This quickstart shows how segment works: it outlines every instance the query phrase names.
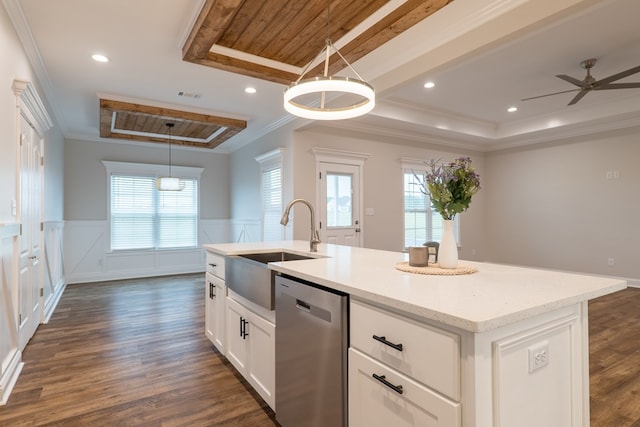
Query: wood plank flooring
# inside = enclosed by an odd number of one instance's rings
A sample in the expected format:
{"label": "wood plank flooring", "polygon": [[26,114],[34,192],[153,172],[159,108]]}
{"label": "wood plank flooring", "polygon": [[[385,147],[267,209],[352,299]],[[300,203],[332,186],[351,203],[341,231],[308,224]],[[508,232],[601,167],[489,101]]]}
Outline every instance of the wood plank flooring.
{"label": "wood plank flooring", "polygon": [[640,427],[640,288],[629,288],[594,300],[589,303],[590,361],[590,393],[591,427]]}
{"label": "wood plank flooring", "polygon": [[[237,372],[211,345],[204,335],[204,279],[202,274],[68,286],[49,324],[41,325],[24,352],[25,367],[7,404],[0,407],[0,426],[153,426],[277,426],[273,413]],[[591,427],[640,427],[640,289],[629,289],[590,302]]]}
{"label": "wood plank flooring", "polygon": [[78,285],[69,285],[49,323],[40,327],[25,350],[23,357],[25,366],[6,406],[0,406],[0,426],[275,426],[274,414],[234,369],[212,346],[204,334],[204,274]]}

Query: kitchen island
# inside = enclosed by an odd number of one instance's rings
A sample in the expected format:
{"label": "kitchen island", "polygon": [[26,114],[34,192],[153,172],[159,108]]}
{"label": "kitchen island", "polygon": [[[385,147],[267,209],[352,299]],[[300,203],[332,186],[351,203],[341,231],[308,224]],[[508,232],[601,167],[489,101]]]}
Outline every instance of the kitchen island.
{"label": "kitchen island", "polygon": [[477,268],[477,273],[454,276],[433,276],[401,272],[395,268],[396,263],[408,260],[408,255],[403,253],[321,244],[317,253],[309,253],[309,242],[284,241],[206,245],[209,255],[221,257],[249,253],[285,250],[319,258],[315,259],[272,263],[268,266],[279,273],[350,294],[349,419],[351,426],[388,425],[418,425],[479,427],[490,426],[589,426],[587,300],[626,288],[625,281],[600,277],[486,263],[460,262]]}

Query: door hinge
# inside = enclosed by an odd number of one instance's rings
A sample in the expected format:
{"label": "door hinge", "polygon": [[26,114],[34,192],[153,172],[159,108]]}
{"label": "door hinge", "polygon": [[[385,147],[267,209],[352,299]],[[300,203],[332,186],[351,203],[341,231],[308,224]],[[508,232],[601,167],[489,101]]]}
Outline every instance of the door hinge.
{"label": "door hinge", "polygon": [[42,288],[40,288],[40,297],[43,297],[44,295],[44,289]]}
{"label": "door hinge", "polygon": [[40,231],[44,231],[44,224],[42,221],[40,224]]}
{"label": "door hinge", "polygon": [[319,225],[319,229],[322,229],[322,223],[320,220]]}
{"label": "door hinge", "polygon": [[322,172],[319,172],[319,178],[321,181],[322,177]]}
{"label": "door hinge", "polygon": [[19,315],[19,320],[18,325],[21,325],[22,321],[21,322],[22,317],[20,313]]}
{"label": "door hinge", "polygon": [[20,229],[19,234],[22,235],[22,224],[20,224]]}

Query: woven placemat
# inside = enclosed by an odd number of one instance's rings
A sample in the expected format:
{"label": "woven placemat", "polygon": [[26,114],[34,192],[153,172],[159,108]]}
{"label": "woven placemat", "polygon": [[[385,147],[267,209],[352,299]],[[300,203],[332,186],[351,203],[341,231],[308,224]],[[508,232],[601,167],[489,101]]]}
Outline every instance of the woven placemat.
{"label": "woven placemat", "polygon": [[478,271],[476,267],[465,265],[459,265],[454,269],[445,269],[438,267],[437,263],[435,264],[431,264],[426,267],[418,267],[410,266],[408,260],[403,262],[400,262],[395,265],[396,270],[417,274],[434,275],[462,275],[474,273]]}

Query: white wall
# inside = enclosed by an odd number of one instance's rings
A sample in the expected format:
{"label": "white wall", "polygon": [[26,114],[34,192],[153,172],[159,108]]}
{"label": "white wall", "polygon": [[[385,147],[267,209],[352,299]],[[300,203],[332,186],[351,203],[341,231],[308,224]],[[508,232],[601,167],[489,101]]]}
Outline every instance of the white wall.
{"label": "white wall", "polygon": [[9,222],[17,220],[11,213],[11,200],[17,200],[17,178],[16,174],[17,148],[16,138],[17,137],[16,97],[11,87],[15,79],[32,82],[36,79],[11,22],[4,9],[0,7],[0,55],[2,59],[0,63],[0,181],[3,185],[0,189],[0,223]]}
{"label": "white wall", "polygon": [[[596,136],[487,154],[485,179],[487,211],[486,218],[488,245],[487,260],[498,262],[591,273],[635,279],[640,280],[638,213],[640,209],[640,169],[637,164],[640,157],[640,127],[608,136]],[[607,173],[616,171],[618,179],[608,179]],[[614,258],[614,266],[608,266],[608,258]]]}
{"label": "white wall", "polygon": [[231,203],[231,211],[232,225],[230,233],[231,242],[244,241],[257,241],[262,240],[262,213],[260,165],[254,158],[277,148],[284,148],[283,159],[283,192],[284,204],[292,199],[294,178],[292,167],[292,131],[290,126],[284,126],[257,141],[233,152],[231,156],[230,173]]}
{"label": "white wall", "polygon": [[[0,101],[0,181],[2,185],[0,189],[0,404],[5,402],[21,368],[21,352],[17,349],[19,292],[17,250],[19,239],[19,227],[12,208],[14,201],[18,204],[18,176],[19,172],[18,153],[18,115],[16,107],[16,96],[12,88],[15,79],[32,83],[50,115],[52,111],[41,89],[30,63],[4,7],[0,7]],[[48,225],[48,221],[56,221],[61,229],[60,221],[63,217],[62,198],[63,152],[62,134],[54,122],[54,127],[44,135],[44,192],[43,219]],[[54,280],[44,284],[35,283],[39,287],[46,287],[48,298],[42,303],[52,310],[55,297],[53,291],[58,290],[65,284],[60,274],[60,241],[57,234],[51,233],[44,238],[44,255],[49,257],[39,264],[52,268],[53,275],[45,274],[41,276]]]}
{"label": "white wall", "polygon": [[[168,147],[157,144],[140,145],[121,143],[68,140],[65,143],[64,208],[66,220],[103,220],[108,218],[107,195],[108,186],[106,172],[101,160],[138,163],[168,164]],[[229,166],[228,155],[213,153],[201,150],[179,149],[172,147],[172,165],[204,168],[200,182],[200,215],[202,219],[228,219],[230,203]]]}
{"label": "white wall", "polygon": [[43,213],[45,221],[62,221],[64,217],[64,139],[57,125],[46,133],[44,144],[44,187],[43,189],[44,193],[44,211]]}
{"label": "white wall", "polygon": [[[65,251],[65,269],[68,283],[73,283],[202,271],[204,267],[204,251],[199,248],[185,250],[114,253],[110,251],[108,235],[108,182],[106,170],[101,161],[105,160],[138,163],[166,164],[168,160],[168,147],[151,144],[144,146],[137,144],[68,140],[65,143],[64,157],[65,171],[64,175]],[[228,242],[230,207],[229,156],[200,150],[173,148],[172,153],[172,165],[204,168],[200,181],[200,205],[199,244]]]}
{"label": "white wall", "polygon": [[[296,190],[302,186],[305,190],[304,196],[316,201],[315,190],[316,180],[315,167],[315,157],[311,148],[320,147],[370,154],[364,165],[364,208],[374,208],[374,215],[362,215],[362,226],[364,239],[363,247],[396,251],[403,251],[403,173],[401,165],[401,158],[405,157],[423,160],[427,162],[432,159],[450,160],[462,156],[470,156],[476,169],[482,180],[484,173],[484,160],[481,154],[465,151],[446,149],[426,144],[418,145],[408,142],[394,141],[369,135],[350,135],[337,130],[325,129],[296,132],[294,150],[295,154]],[[461,215],[461,247],[459,252],[462,259],[482,260],[484,239],[483,228],[484,214],[483,189],[474,196],[470,209]],[[308,238],[308,226],[300,228],[300,239]],[[303,225],[308,223],[308,217]]]}
{"label": "white wall", "polygon": [[[434,158],[450,159],[464,155],[471,156],[477,171],[483,176],[483,156],[476,153],[415,146],[408,142],[390,141],[366,135],[351,135],[329,128],[315,128],[310,130],[294,131],[286,130],[251,144],[232,154],[232,217],[235,221],[244,218],[260,221],[260,183],[259,166],[253,157],[280,146],[287,147],[284,175],[285,189],[285,204],[293,198],[304,198],[316,204],[316,164],[312,148],[319,147],[370,154],[364,166],[364,206],[374,208],[375,216],[363,216],[364,247],[400,251],[403,247],[402,189],[403,179],[400,157],[409,157],[427,160]],[[484,208],[482,189],[474,198],[472,206],[461,218],[462,247],[459,255],[465,259],[482,259],[484,238]],[[305,209],[296,209],[293,218],[293,234],[290,229],[288,237],[306,241],[309,237],[309,212]]]}

